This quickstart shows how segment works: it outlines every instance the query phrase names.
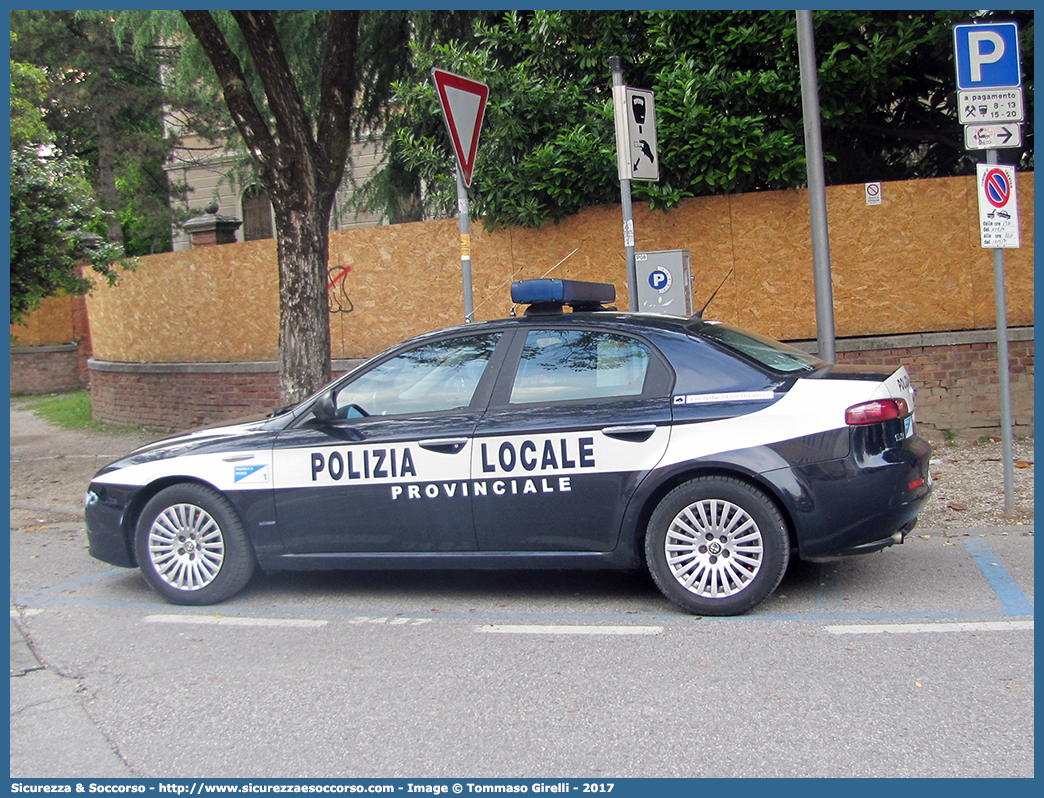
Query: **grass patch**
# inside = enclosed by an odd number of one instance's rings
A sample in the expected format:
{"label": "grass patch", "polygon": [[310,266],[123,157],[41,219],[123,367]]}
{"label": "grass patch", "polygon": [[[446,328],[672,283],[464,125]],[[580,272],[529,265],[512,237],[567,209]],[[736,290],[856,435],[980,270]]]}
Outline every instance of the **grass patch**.
{"label": "grass patch", "polygon": [[89,391],[79,391],[24,397],[26,407],[41,418],[62,428],[115,433],[130,433],[143,432],[146,428],[107,424],[97,421],[93,418],[91,398]]}
{"label": "grass patch", "polygon": [[75,429],[101,429],[103,425],[93,419],[90,394],[86,391],[35,396],[27,399],[27,407],[40,417],[50,422],[66,428]]}

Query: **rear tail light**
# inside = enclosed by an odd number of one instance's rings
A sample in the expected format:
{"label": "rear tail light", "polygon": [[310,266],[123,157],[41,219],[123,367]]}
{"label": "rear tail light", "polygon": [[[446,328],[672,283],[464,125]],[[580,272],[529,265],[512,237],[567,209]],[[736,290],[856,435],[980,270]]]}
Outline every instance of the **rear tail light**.
{"label": "rear tail light", "polygon": [[873,424],[898,419],[904,418],[910,414],[909,407],[906,401],[901,398],[890,398],[867,402],[848,408],[845,414],[846,424],[852,426]]}

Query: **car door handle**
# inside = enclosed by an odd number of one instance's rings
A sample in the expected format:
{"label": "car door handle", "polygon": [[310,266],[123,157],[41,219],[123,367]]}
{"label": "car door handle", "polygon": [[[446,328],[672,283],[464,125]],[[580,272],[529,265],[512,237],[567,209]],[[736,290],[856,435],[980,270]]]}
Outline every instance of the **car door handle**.
{"label": "car door handle", "polygon": [[650,424],[648,425],[620,426],[607,427],[602,429],[602,433],[607,436],[630,442],[643,442],[649,439],[656,429],[656,425]]}
{"label": "car door handle", "polygon": [[422,448],[442,453],[451,454],[456,454],[460,452],[468,442],[468,438],[451,438],[449,439],[428,439],[419,441],[419,444]]}

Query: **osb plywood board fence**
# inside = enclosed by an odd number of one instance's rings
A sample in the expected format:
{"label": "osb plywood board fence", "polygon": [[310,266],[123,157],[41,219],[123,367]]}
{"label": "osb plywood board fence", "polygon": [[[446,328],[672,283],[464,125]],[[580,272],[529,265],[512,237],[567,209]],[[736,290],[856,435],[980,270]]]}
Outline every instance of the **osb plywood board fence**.
{"label": "osb plywood board fence", "polygon": [[11,345],[20,347],[37,346],[51,346],[72,343],[75,338],[73,322],[73,299],[67,296],[45,298],[38,309],[24,318],[24,323],[10,325]]}
{"label": "osb plywood board fence", "polygon": [[[884,183],[882,205],[867,205],[863,184],[827,188],[836,333],[838,337],[990,328],[995,325],[992,255],[979,244],[976,189],[974,177]],[[98,287],[88,301],[95,359],[122,362],[223,362],[276,360],[278,348],[278,273],[275,244],[272,240],[211,247],[145,257],[136,271],[123,275],[118,287]],[[694,305],[699,308],[734,268],[707,315],[783,339],[816,338],[812,260],[806,191],[788,191],[690,199],[669,214],[635,206],[636,250],[688,249],[691,253]],[[352,311],[331,314],[332,357],[367,357],[413,334],[464,321],[457,219],[331,232],[330,266],[336,276],[348,269],[340,282]],[[614,283],[621,309],[628,306],[620,207],[600,207],[534,230],[509,229],[486,233],[479,222],[470,225],[475,320],[502,317],[510,310],[509,285],[514,280],[547,276]],[[1005,250],[1009,325],[1026,326],[1033,324],[1033,173],[1023,173],[1017,182],[1022,248]]]}

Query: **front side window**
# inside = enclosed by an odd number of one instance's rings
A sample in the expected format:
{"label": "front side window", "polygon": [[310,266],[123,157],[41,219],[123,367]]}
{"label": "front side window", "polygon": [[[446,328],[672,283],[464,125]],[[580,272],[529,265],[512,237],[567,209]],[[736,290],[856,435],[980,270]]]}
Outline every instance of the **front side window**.
{"label": "front side window", "polygon": [[463,408],[469,405],[488,361],[499,338],[499,334],[487,334],[432,342],[400,354],[382,363],[341,388],[335,400],[338,416],[344,418],[379,415],[421,414]]}
{"label": "front side window", "polygon": [[511,404],[638,396],[642,394],[651,355],[650,347],[634,338],[606,332],[578,330],[532,330],[527,335],[510,396]]}

